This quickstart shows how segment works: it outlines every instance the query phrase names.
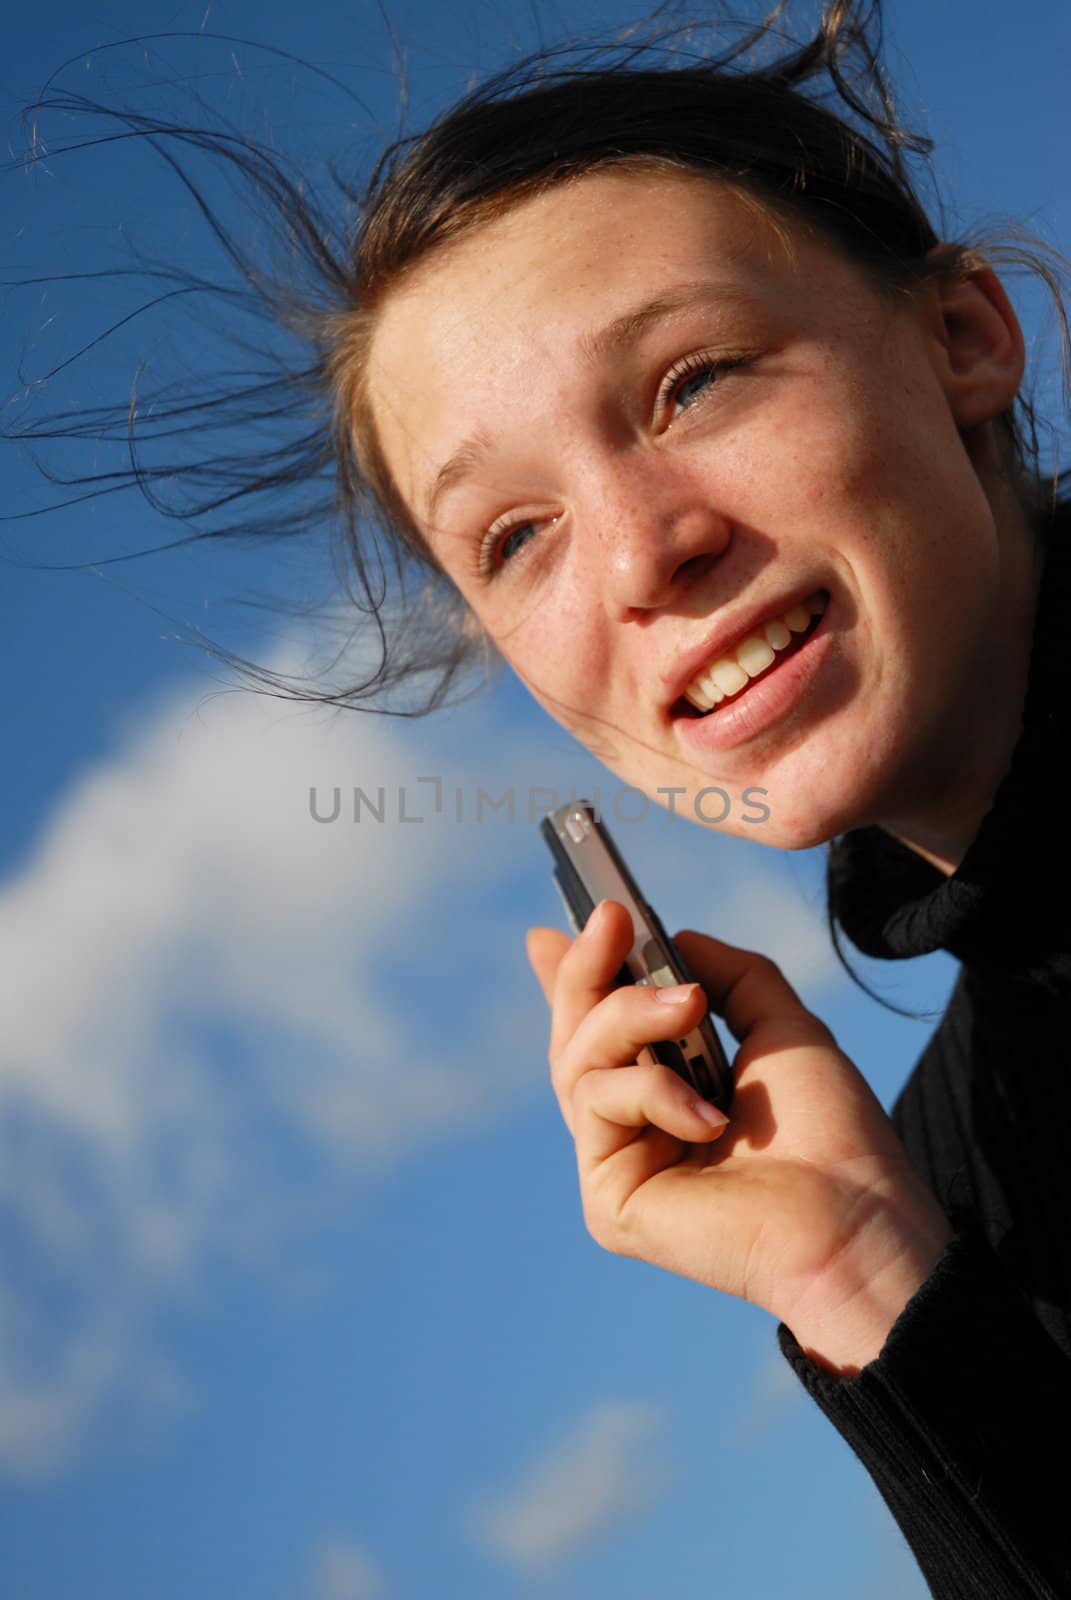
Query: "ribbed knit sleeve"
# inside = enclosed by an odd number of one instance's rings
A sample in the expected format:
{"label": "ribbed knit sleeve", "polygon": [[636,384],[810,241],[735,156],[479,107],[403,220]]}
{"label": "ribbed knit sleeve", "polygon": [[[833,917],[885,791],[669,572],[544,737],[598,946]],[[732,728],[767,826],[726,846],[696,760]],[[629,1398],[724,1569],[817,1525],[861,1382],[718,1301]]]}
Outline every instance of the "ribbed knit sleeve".
{"label": "ribbed knit sleeve", "polygon": [[1067,1600],[1071,1593],[1071,1365],[1039,1324],[1028,1301],[984,1241],[975,1236],[959,1234],[893,1326],[880,1355],[853,1377],[840,1377],[810,1361],[784,1323],[778,1329],[780,1347],[805,1388],[863,1462],[895,1518],[937,1600]]}

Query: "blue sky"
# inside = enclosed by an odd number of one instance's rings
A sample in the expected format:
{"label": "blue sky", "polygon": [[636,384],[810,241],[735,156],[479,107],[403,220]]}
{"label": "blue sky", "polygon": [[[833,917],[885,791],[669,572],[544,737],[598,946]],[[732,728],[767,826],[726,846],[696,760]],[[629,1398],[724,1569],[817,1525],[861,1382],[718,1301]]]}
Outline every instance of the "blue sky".
{"label": "blue sky", "polygon": [[[767,1314],[596,1248],[583,1229],[570,1144],[545,1079],[545,1012],[522,953],[526,925],[559,919],[541,843],[524,813],[531,788],[612,790],[608,778],[509,683],[423,724],[324,713],[232,691],[225,671],[176,635],[194,629],[291,672],[327,654],[317,629],[232,602],[253,592],[300,598],[331,592],[326,547],[189,551],[89,570],[53,571],[173,537],[139,502],[117,499],[0,525],[0,600],[6,667],[0,880],[0,1539],[7,1592],[19,1600],[202,1596],[282,1600],[523,1600],[718,1594],[725,1600],[911,1600],[925,1590],[869,1479],[787,1372]],[[396,89],[381,11],[370,3],[65,4],[9,22],[0,90],[9,119],[65,56],[73,87],[188,75],[226,104],[258,96],[287,147],[372,155],[392,129]],[[1011,215],[1059,247],[1071,243],[1063,105],[1071,21],[1056,0],[1007,7],[990,0],[890,0],[890,64],[907,110],[937,142],[952,231]],[[619,833],[667,926],[695,925],[772,953],[890,1104],[930,1029],[879,1009],[843,978],[823,935],[819,854],[785,857],[656,815]],[[5,278],[116,264],[120,225],[182,251],[204,248],[180,202],[126,151],[4,174]],[[410,68],[414,122],[532,37],[640,15],[640,9],[412,2],[389,12]],[[16,392],[19,351],[32,378],[116,314],[118,288],[5,290],[5,394]],[[405,789],[420,824],[311,821],[309,786]],[[901,1004],[937,1006],[954,970],[941,958],[865,975]],[[125,386],[142,334],[134,328],[67,385],[82,403]],[[4,445],[5,507],[21,513],[49,498],[26,457]],[[252,44],[293,52],[351,84],[360,105]],[[518,795],[517,820],[471,821],[477,788]],[[1032,344],[1047,328],[1041,296],[1008,280]],[[139,34],[201,31],[206,37],[102,54],[98,47]],[[441,776],[448,805],[436,816],[418,776]]]}

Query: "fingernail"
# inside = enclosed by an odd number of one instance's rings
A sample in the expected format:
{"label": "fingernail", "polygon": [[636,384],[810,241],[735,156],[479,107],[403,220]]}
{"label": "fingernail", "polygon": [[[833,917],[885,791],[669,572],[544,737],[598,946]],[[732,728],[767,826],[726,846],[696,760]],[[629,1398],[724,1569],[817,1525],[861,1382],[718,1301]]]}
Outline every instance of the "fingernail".
{"label": "fingernail", "polygon": [[705,1100],[697,1099],[693,1105],[694,1112],[711,1126],[716,1128],[725,1126],[729,1120],[725,1113]]}
{"label": "fingernail", "polygon": [[664,1004],[679,1005],[686,1003],[700,986],[695,982],[686,984],[667,987],[655,987],[656,998]]}
{"label": "fingernail", "polygon": [[583,932],[589,934],[597,931],[599,925],[604,915],[605,907],[607,902],[604,900],[599,902],[590,915],[584,927]]}

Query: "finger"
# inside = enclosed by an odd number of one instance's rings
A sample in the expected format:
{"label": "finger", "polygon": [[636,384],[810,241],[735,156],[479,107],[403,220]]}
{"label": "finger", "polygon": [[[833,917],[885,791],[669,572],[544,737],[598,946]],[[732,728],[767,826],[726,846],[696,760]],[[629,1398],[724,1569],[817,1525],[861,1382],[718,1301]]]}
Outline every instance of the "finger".
{"label": "finger", "polygon": [[[702,986],[696,982],[679,990],[640,986],[622,987],[607,994],[584,1016],[563,1049],[551,1055],[551,1077],[566,1123],[575,1134],[573,1100],[578,1085],[591,1070],[624,1068],[633,1064],[646,1045],[673,1038],[693,1027],[708,1006]],[[678,1078],[684,1090],[688,1087]]]}
{"label": "finger", "polygon": [[573,940],[558,964],[553,992],[550,1052],[552,1059],[564,1049],[582,1021],[596,1005],[614,990],[617,977],[634,940],[634,932],[631,915],[621,904],[603,900],[595,909],[581,934]]}
{"label": "finger", "polygon": [[702,1099],[671,1069],[658,1063],[630,1065],[612,1069],[591,1069],[580,1078],[574,1104],[574,1131],[579,1169],[582,1181],[626,1147],[634,1147],[635,1162],[627,1170],[619,1163],[613,1182],[625,1194],[633,1192],[650,1172],[666,1165],[651,1146],[637,1147],[636,1130],[647,1126],[660,1130],[685,1144],[711,1141],[725,1131],[729,1118]]}
{"label": "finger", "polygon": [[557,970],[572,941],[560,930],[547,927],[532,927],[526,933],[526,951],[530,965],[541,987],[548,1006],[552,1004]]}
{"label": "finger", "polygon": [[833,1040],[829,1030],[804,1004],[777,965],[765,956],[690,930],[684,930],[674,937],[692,975],[702,983],[715,1010],[723,1017],[737,1040],[742,1041],[760,1025],[778,1023],[813,1029],[823,1043]]}

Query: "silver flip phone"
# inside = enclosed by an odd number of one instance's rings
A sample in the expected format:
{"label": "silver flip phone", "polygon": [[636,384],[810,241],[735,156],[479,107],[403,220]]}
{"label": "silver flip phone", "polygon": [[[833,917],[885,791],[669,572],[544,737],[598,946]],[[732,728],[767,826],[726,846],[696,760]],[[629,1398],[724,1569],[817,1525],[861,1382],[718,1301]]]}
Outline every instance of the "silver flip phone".
{"label": "silver flip phone", "polygon": [[[547,814],[539,825],[556,863],[553,874],[573,930],[579,934],[599,901],[609,898],[624,905],[633,919],[634,942],[615,981],[618,986],[630,983],[669,986],[693,980],[682,958],[665,932],[656,913],[645,900],[609,834],[589,802],[577,799]],[[732,1071],[708,1013],[686,1036],[655,1043],[646,1047],[659,1062],[672,1068],[706,1100],[728,1113],[732,1098]]]}

